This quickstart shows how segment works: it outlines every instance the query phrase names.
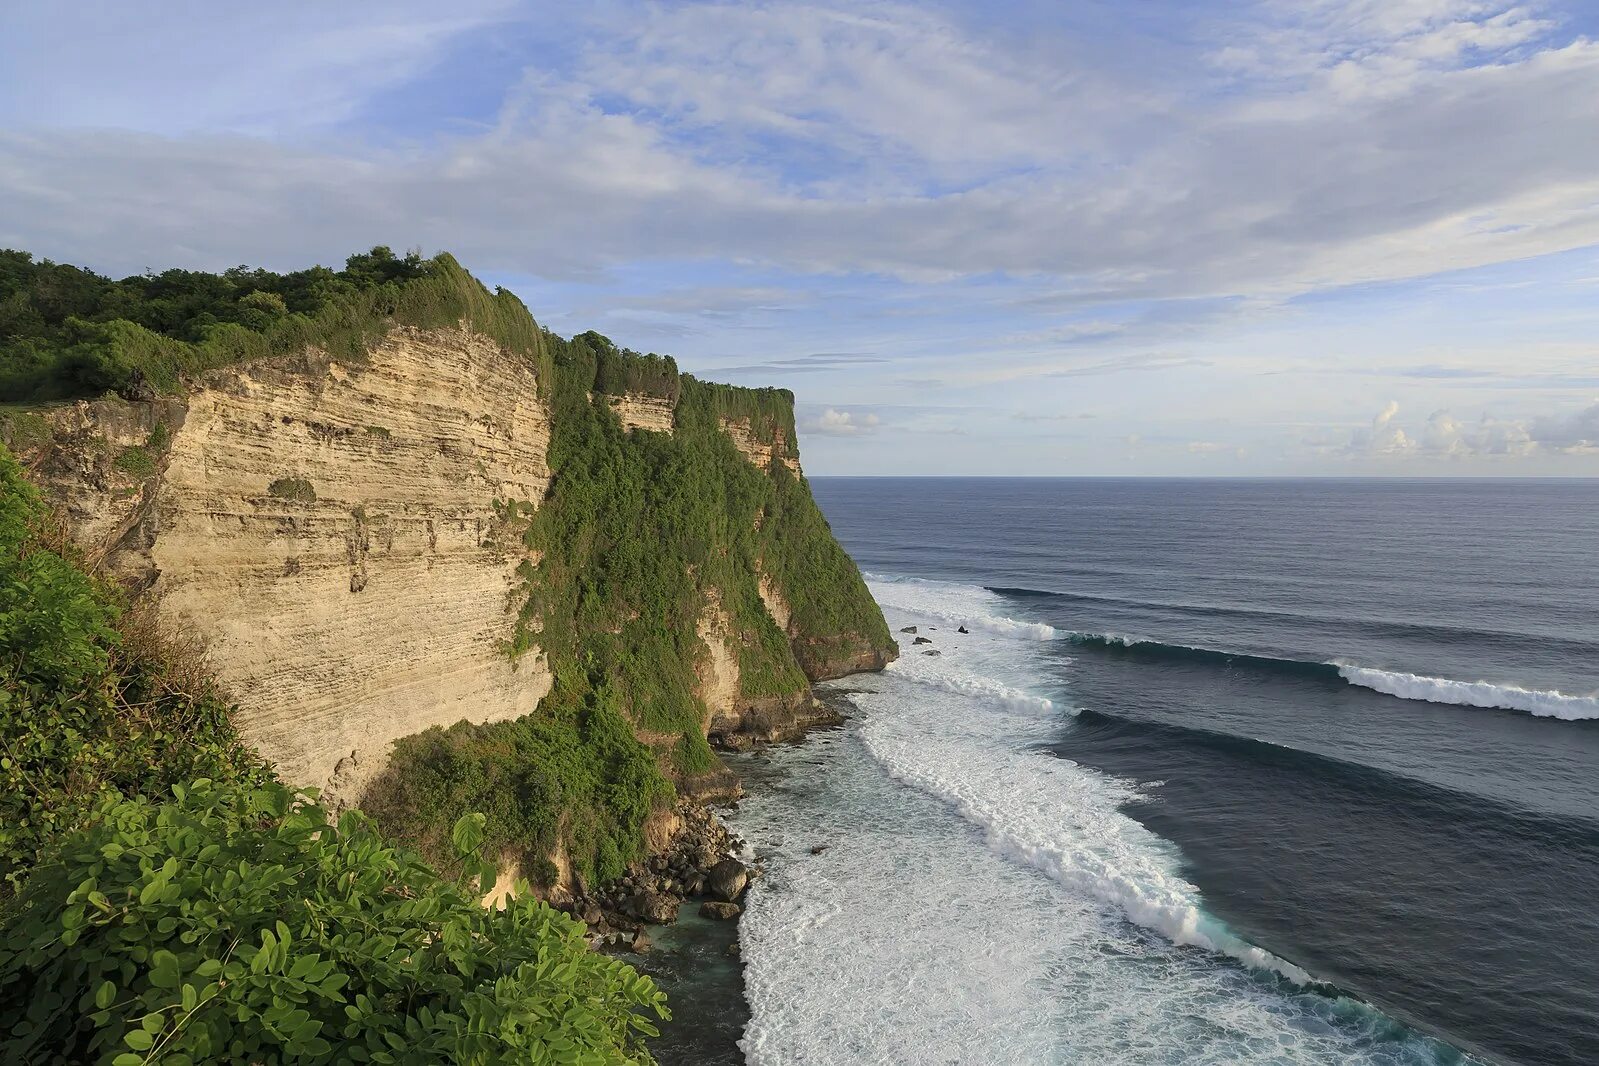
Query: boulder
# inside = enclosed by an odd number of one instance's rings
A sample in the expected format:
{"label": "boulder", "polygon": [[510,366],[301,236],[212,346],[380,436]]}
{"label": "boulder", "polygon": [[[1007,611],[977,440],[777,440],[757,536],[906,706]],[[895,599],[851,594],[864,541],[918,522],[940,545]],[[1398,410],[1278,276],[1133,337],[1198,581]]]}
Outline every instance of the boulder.
{"label": "boulder", "polygon": [[921,653],[925,656],[940,656],[941,652],[935,648],[930,650],[925,650]]}
{"label": "boulder", "polygon": [[962,625],[957,628],[957,633],[962,634],[968,634],[969,630],[963,625]]}
{"label": "boulder", "polygon": [[827,845],[815,845],[811,847],[810,852],[813,855],[819,855],[824,853],[827,849]]}
{"label": "boulder", "polygon": [[735,903],[716,901],[708,901],[701,904],[699,911],[700,916],[718,920],[727,920],[737,918],[741,912],[741,907]]}
{"label": "boulder", "polygon": [[629,901],[628,912],[643,921],[655,924],[668,924],[676,920],[680,900],[658,893],[645,891],[637,894]]}
{"label": "boulder", "polygon": [[910,626],[904,627],[899,631],[903,633],[913,634],[917,633],[917,626],[912,625]]}
{"label": "boulder", "polygon": [[638,954],[643,954],[648,952],[651,948],[651,942],[645,931],[641,930],[635,934],[630,946],[631,951]]}
{"label": "boulder", "polygon": [[730,903],[736,901],[747,885],[749,878],[748,869],[736,859],[728,858],[716,864],[711,870],[707,879],[707,891],[713,898]]}
{"label": "boulder", "polygon": [[917,636],[912,643],[915,645],[931,644],[932,642],[930,638]]}

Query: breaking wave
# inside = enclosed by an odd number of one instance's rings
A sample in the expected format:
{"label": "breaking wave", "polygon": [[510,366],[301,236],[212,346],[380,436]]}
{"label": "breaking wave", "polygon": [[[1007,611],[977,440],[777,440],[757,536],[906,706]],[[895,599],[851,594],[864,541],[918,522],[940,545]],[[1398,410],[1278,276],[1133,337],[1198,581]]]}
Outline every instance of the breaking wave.
{"label": "breaking wave", "polygon": [[1570,695],[1554,690],[1542,690],[1485,681],[1463,681],[1367,667],[1340,661],[1319,662],[1168,643],[1120,634],[1069,631],[1065,638],[1075,644],[1115,652],[1246,667],[1342,681],[1398,698],[1448,705],[1514,711],[1569,721],[1599,720],[1599,695]]}
{"label": "breaking wave", "polygon": [[[981,742],[981,735],[994,725],[986,719],[974,725],[963,704],[947,708],[929,700],[914,719],[878,713],[860,733],[868,749],[892,776],[945,802],[984,831],[994,851],[1039,870],[1068,889],[1114,906],[1133,923],[1158,932],[1172,942],[1224,954],[1254,968],[1270,970],[1300,985],[1312,982],[1307,972],[1234,935],[1199,907],[1196,890],[1172,870],[1161,841],[1118,808],[1139,795],[1130,785],[1062,759],[1028,749]],[[997,680],[913,659],[894,671],[902,677],[951,693],[1020,710],[1051,709],[1052,701],[1027,695]],[[1012,720],[1001,732],[1024,738],[1031,723]]]}
{"label": "breaking wave", "polygon": [[986,589],[953,583],[911,578],[894,578],[867,573],[868,587],[880,605],[913,613],[921,617],[1006,636],[1024,637],[1039,640],[1055,640],[1061,635],[1056,628],[1044,623],[1020,620],[992,613],[997,597]]}
{"label": "breaking wave", "polygon": [[1342,664],[1332,664],[1343,678],[1351,684],[1404,699],[1471,707],[1520,711],[1539,717],[1549,717],[1570,721],[1599,720],[1599,696],[1568,695],[1555,690],[1540,690],[1480,681],[1469,682]]}

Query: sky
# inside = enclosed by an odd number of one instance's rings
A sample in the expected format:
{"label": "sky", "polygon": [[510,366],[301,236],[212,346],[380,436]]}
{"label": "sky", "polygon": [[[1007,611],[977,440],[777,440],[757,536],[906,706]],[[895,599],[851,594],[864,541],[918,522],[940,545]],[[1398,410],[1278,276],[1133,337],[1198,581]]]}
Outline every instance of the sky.
{"label": "sky", "polygon": [[793,389],[809,474],[1599,476],[1599,0],[1043,0],[825,4],[451,1],[227,3],[7,0],[0,13],[0,244],[118,276],[174,266],[299,268],[377,245],[451,252],[482,279],[518,293],[543,325],[565,335],[596,328],[627,348],[670,355],[701,378]]}

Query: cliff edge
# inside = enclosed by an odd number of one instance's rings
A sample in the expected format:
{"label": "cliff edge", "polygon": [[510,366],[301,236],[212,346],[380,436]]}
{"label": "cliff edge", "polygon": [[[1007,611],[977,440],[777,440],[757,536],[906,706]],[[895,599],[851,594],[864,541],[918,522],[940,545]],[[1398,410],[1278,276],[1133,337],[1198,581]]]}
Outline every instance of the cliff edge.
{"label": "cliff edge", "polygon": [[612,876],[671,832],[671,794],[713,795],[733,787],[711,748],[782,738],[826,717],[810,695],[809,682],[882,667],[898,652],[854,565],[834,540],[801,474],[789,393],[714,385],[680,373],[670,359],[622,351],[595,333],[566,340],[541,330],[509,293],[491,294],[445,255],[328,322],[234,346],[235,359],[179,353],[176,373],[139,373],[133,394],[13,409],[0,416],[6,441],[65,514],[84,552],[136,592],[154,599],[166,624],[198,635],[236,707],[235,725],[288,783],[319,787],[335,805],[359,804],[427,850],[463,809],[488,811],[490,843],[544,884]]}

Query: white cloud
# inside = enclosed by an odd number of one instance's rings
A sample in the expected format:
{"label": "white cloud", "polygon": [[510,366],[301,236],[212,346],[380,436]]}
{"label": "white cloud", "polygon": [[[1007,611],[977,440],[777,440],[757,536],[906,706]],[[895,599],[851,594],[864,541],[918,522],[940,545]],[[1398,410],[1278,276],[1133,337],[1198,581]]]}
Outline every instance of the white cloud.
{"label": "white cloud", "polygon": [[114,0],[77,0],[69,6],[50,0],[12,0],[7,5],[5,34],[0,36],[0,122],[9,127],[73,126],[179,132],[214,130],[261,133],[330,126],[351,117],[372,94],[403,83],[429,68],[459,36],[488,26],[510,15],[512,0],[454,0],[446,6],[424,0],[347,0],[336,4],[307,0],[280,0],[271,4],[198,4],[132,5]]}
{"label": "white cloud", "polygon": [[[1221,294],[1275,295],[1526,257],[1599,242],[1599,136],[1594,138],[1590,102],[1599,97],[1599,43],[1522,42],[1490,63],[1423,65],[1382,93],[1352,96],[1317,79],[1198,99],[1175,121],[1159,82],[1098,106],[1102,74],[1087,60],[1070,74],[917,8],[874,4],[870,17],[829,8],[682,5],[631,10],[595,37],[574,74],[539,69],[493,130],[378,150],[353,138],[341,144],[45,129],[0,137],[0,240],[118,270],[175,260],[214,267],[247,259],[284,265],[376,242],[453,249],[472,265],[549,277],[588,276],[622,262],[716,258],[822,272],[877,272],[922,280],[996,273],[1048,278],[1110,298]],[[374,53],[353,73],[321,69],[311,106],[348,114],[387,53]],[[212,96],[273,96],[263,77],[291,101],[295,68],[207,79]],[[415,70],[431,21],[394,17],[395,69]],[[1512,39],[1489,34],[1502,11],[1454,3],[1443,6],[1504,49]],[[1334,25],[1388,25],[1379,6],[1341,4]]]}
{"label": "white cloud", "polygon": [[830,436],[853,436],[875,432],[881,422],[875,413],[860,413],[828,407],[814,417],[802,420],[800,428],[807,432]]}
{"label": "white cloud", "polygon": [[1599,401],[1575,413],[1524,419],[1501,419],[1486,413],[1471,421],[1459,419],[1445,409],[1431,413],[1419,433],[1413,436],[1396,423],[1399,405],[1391,400],[1366,428],[1355,430],[1337,451],[1349,456],[1418,456],[1459,459],[1473,457],[1527,457],[1541,452],[1563,454],[1599,454]]}

